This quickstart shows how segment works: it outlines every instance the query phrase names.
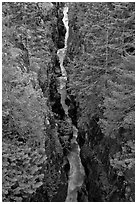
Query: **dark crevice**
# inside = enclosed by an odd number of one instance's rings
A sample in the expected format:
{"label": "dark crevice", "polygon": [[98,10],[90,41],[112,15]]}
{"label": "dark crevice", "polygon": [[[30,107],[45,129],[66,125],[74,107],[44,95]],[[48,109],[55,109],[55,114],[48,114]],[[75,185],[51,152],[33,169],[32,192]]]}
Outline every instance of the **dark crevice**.
{"label": "dark crevice", "polygon": [[69,98],[66,98],[66,102],[65,100],[67,106],[69,106],[69,110],[68,111],[70,119],[71,117],[72,123],[76,128],[77,126],[78,117],[77,119],[78,111],[78,103],[76,101],[76,97],[72,95],[69,95]]}
{"label": "dark crevice", "polygon": [[52,39],[54,43],[56,48],[59,49],[64,48],[64,42],[66,30],[64,24],[62,20],[63,18],[63,14],[62,9],[64,5],[64,3],[60,2],[56,2],[55,4],[54,2],[56,13],[57,23],[55,27],[53,27],[52,34]]}
{"label": "dark crevice", "polygon": [[[49,92],[49,102],[52,111],[54,115],[54,121],[56,121],[58,125],[57,130],[58,134],[58,138],[62,148],[63,154],[63,159],[64,161],[61,168],[62,172],[62,183],[64,179],[64,184],[60,184],[57,189],[57,193],[55,195],[51,200],[51,202],[64,202],[66,198],[67,194],[67,188],[68,174],[70,169],[70,165],[67,158],[68,153],[71,151],[70,145],[73,134],[71,127],[67,124],[67,118],[65,117],[65,113],[61,104],[61,97],[57,90],[58,86],[57,78],[61,75],[60,65],[59,60],[56,54],[53,54],[52,61],[52,67],[49,67],[51,75],[50,74],[48,86]],[[103,135],[98,124],[97,123],[99,119],[98,117],[93,117],[87,125],[86,130],[84,128],[83,130],[79,128],[77,141],[80,147],[80,155],[82,164],[84,167],[86,175],[84,182],[81,188],[78,192],[78,199],[77,197],[78,202],[86,202],[90,201],[93,202],[102,201],[100,188],[97,186],[96,181],[97,175],[96,171],[99,166],[95,160],[93,150],[94,146],[97,146],[102,139]],[[56,4],[57,13],[57,25],[53,28],[52,39],[55,45],[56,49],[60,49],[64,47],[64,40],[66,31],[62,19],[63,17],[61,8],[60,8],[59,4]],[[76,96],[67,93],[67,97],[65,101],[66,105],[69,107],[68,114],[72,121],[72,124],[76,127],[78,126],[79,108],[79,104],[77,101]],[[41,87],[44,93],[45,87],[46,81]],[[52,139],[52,134],[51,137]]]}
{"label": "dark crevice", "polygon": [[96,180],[98,179],[98,175],[97,170],[99,167],[99,165],[96,159],[96,155],[94,153],[94,147],[98,145],[101,140],[103,139],[103,135],[98,124],[97,125],[98,117],[93,117],[87,126],[86,130],[79,129],[78,142],[81,149],[80,154],[82,164],[84,167],[86,175],[85,180],[86,191],[88,195],[88,202],[102,202],[102,193],[99,186],[97,184]]}
{"label": "dark crevice", "polygon": [[[45,175],[46,182],[45,180],[46,185],[40,190],[43,194],[46,188],[45,196],[42,201],[42,198],[37,198],[38,192],[33,198],[41,202],[61,202],[65,201],[67,195],[68,183],[67,184],[69,170],[70,168],[69,163],[66,156],[69,151],[69,141],[72,136],[72,132],[65,123],[62,134],[61,133],[63,124],[66,120],[65,113],[61,104],[61,97],[58,91],[58,77],[61,76],[61,73],[59,60],[56,54],[57,49],[64,48],[64,42],[65,34],[66,30],[62,21],[63,15],[62,9],[63,5],[60,1],[59,3],[55,3],[56,16],[57,20],[57,24],[53,27],[52,34],[52,39],[55,45],[55,49],[51,51],[52,58],[46,74],[44,70],[40,70],[38,78],[40,87],[41,87],[44,96],[48,98],[48,103],[49,107],[52,112],[52,117],[49,118],[49,130],[47,130],[48,137],[45,144],[46,154],[48,155],[47,168],[48,175]],[[53,183],[52,185],[56,187],[56,192],[52,188],[52,186],[49,186],[47,180],[49,179]],[[61,152],[60,157],[56,149],[57,144],[61,148]],[[51,171],[52,170],[54,175],[51,175]],[[47,77],[43,78],[47,75]]]}
{"label": "dark crevice", "polygon": [[[94,147],[97,147],[100,142],[103,138],[103,135],[100,128],[98,124],[99,117],[95,116],[88,122],[86,129],[79,128],[77,141],[80,147],[80,155],[82,164],[84,167],[86,175],[84,182],[81,188],[78,192],[78,199],[77,197],[78,202],[102,202],[101,192],[102,193],[97,183],[96,179],[98,179],[97,170],[99,165],[96,161],[94,153]],[[49,67],[50,71],[49,83],[48,87],[49,91],[49,102],[52,111],[54,115],[54,121],[56,121],[58,125],[57,130],[58,134],[58,138],[62,148],[63,154],[63,159],[64,161],[61,168],[62,172],[61,174],[62,182],[64,179],[64,184],[60,184],[57,189],[57,193],[55,195],[51,200],[51,202],[64,202],[66,198],[67,194],[67,187],[68,174],[70,169],[70,165],[68,161],[67,156],[71,149],[70,145],[71,143],[71,138],[73,137],[73,133],[71,128],[67,122],[67,118],[65,117],[65,113],[61,104],[61,97],[58,91],[58,78],[61,74],[59,59],[55,53],[52,58],[52,67]],[[64,40],[66,31],[64,25],[62,21],[63,15],[60,5],[56,4],[57,12],[57,25],[53,29],[53,39],[56,49],[60,49],[64,47]],[[66,105],[69,107],[68,114],[72,121],[72,124],[76,127],[78,126],[79,108],[79,104],[77,101],[76,96],[67,93],[67,97],[65,101]],[[108,157],[104,157],[104,162]],[[54,32],[54,29],[56,29],[56,32]],[[44,87],[43,90],[44,92]]]}
{"label": "dark crevice", "polygon": [[[62,76],[59,60],[57,56],[55,50],[55,53],[52,53],[52,66],[48,68],[48,96],[49,104],[52,110],[54,123],[58,124],[56,128],[57,132],[56,139],[57,139],[61,146],[63,154],[62,157],[62,163],[60,167],[59,164],[60,165],[59,161],[54,161],[52,165],[56,168],[56,174],[59,174],[59,170],[57,170],[58,165],[61,173],[60,171],[60,184],[56,186],[56,191],[50,200],[52,202],[64,202],[66,198],[67,194],[68,184],[67,179],[68,181],[68,175],[70,168],[69,162],[67,158],[67,155],[70,150],[70,139],[72,136],[72,131],[70,126],[66,119],[64,110],[61,103],[61,96],[58,92],[59,85],[58,81],[58,77]],[[52,39],[54,43],[56,51],[57,50],[63,48],[64,48],[64,42],[66,30],[64,26],[64,24],[62,20],[63,18],[63,3],[59,2],[53,3],[55,5],[56,15],[57,20],[56,24],[53,28],[52,33]],[[55,179],[54,183],[58,182]],[[53,161],[53,158],[49,159]],[[56,157],[55,154],[54,157]]]}
{"label": "dark crevice", "polygon": [[51,78],[49,86],[49,99],[53,114],[54,113],[55,113],[57,118],[63,120],[63,119],[65,115],[64,111],[60,102],[60,99],[61,97],[57,90],[57,84],[56,79],[54,76],[52,77]]}
{"label": "dark crevice", "polygon": [[[98,117],[93,117],[91,121],[90,121],[88,125],[88,130],[86,127],[84,132],[84,130],[79,128],[78,142],[81,150],[80,153],[81,160],[85,170],[86,175],[84,184],[86,187],[86,191],[88,195],[88,202],[110,202],[124,200],[125,198],[124,192],[125,192],[124,176],[118,176],[114,169],[110,169],[109,157],[111,148],[112,146],[119,150],[120,152],[120,147],[116,141],[117,140],[111,139],[106,139],[101,131],[101,130],[97,122],[98,122]],[[117,189],[115,192],[115,190],[109,193],[108,193],[107,197],[105,197],[105,193],[104,191],[98,183],[103,181],[100,180],[100,175],[104,174],[109,176],[105,177],[108,179],[109,183]],[[103,148],[101,151],[100,148],[100,144]]]}

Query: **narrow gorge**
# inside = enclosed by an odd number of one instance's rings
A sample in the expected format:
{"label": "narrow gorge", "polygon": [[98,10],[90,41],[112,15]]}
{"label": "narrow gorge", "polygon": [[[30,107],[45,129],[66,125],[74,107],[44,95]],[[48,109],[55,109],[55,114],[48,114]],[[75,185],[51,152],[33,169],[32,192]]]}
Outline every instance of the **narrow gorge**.
{"label": "narrow gorge", "polygon": [[134,23],[135,6],[134,2],[2,2],[2,93],[3,97],[2,102],[2,196],[3,202],[130,202],[135,201],[134,168],[135,138],[134,129],[135,125],[134,108],[134,74],[135,62],[134,33]]}
{"label": "narrow gorge", "polygon": [[[69,81],[70,79],[68,66],[66,61],[70,58],[72,61],[75,57],[75,53],[79,52],[77,49],[78,45],[81,53],[82,51],[80,44],[81,38],[78,29],[73,21],[69,22],[69,18],[71,17],[70,3],[65,3],[57,2],[53,4],[56,11],[57,24],[52,27],[53,30],[52,37],[56,50],[52,53],[53,59],[53,66],[50,71],[49,84],[49,103],[52,109],[53,117],[49,124],[53,124],[53,131],[56,138],[56,144],[63,150],[61,158],[56,160],[51,157],[52,161],[55,162],[55,167],[60,169],[55,172],[58,174],[60,183],[57,188],[56,191],[50,199],[51,202],[97,202],[101,202],[105,199],[110,199],[108,198],[102,198],[103,189],[98,186],[98,180],[100,183],[109,182],[103,178],[105,171],[108,171],[108,153],[109,143],[104,144],[106,148],[104,150],[101,157],[102,161],[97,157],[101,155],[99,148],[100,142],[104,143],[104,136],[98,123],[99,119],[99,116],[95,114],[86,124],[84,128],[78,125],[81,113],[80,112],[79,103],[77,97],[77,93],[73,94],[69,91]],[[52,188],[48,186],[48,194],[53,193]],[[74,51],[69,49],[74,49]],[[72,70],[73,73],[74,66]]]}
{"label": "narrow gorge", "polygon": [[63,8],[63,17],[62,22],[64,23],[65,31],[66,29],[64,40],[64,48],[58,49],[57,54],[59,60],[61,72],[61,76],[56,78],[59,82],[58,92],[60,95],[60,102],[64,111],[66,120],[67,120],[69,124],[72,128],[73,134],[72,132],[72,137],[70,141],[70,148],[69,152],[67,156],[69,162],[70,168],[69,172],[68,173],[68,186],[66,202],[77,202],[78,192],[79,189],[82,185],[84,181],[85,172],[81,162],[80,155],[80,149],[77,140],[78,134],[78,130],[73,123],[71,118],[68,113],[68,110],[69,108],[66,103],[67,96],[67,92],[66,88],[67,84],[67,72],[65,69],[64,65],[63,65],[65,57],[67,50],[67,42],[69,35],[69,25],[68,12],[69,6],[68,8],[67,4],[66,2]]}

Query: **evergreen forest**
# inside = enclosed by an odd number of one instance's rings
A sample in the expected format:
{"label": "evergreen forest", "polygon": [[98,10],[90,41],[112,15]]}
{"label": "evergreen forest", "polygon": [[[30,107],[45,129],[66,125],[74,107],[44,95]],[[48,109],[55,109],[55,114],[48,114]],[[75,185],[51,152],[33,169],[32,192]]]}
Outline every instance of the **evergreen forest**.
{"label": "evergreen forest", "polygon": [[135,2],[2,2],[2,9],[2,202],[9,202],[131,202],[135,202]]}

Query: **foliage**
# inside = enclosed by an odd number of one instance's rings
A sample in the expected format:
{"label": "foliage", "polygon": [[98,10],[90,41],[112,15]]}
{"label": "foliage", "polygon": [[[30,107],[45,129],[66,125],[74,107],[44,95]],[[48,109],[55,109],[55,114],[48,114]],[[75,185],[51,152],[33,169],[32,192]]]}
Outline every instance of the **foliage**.
{"label": "foliage", "polygon": [[106,87],[104,102],[103,106],[104,110],[104,119],[100,120],[102,122],[102,126],[105,134],[107,136],[115,137],[116,135],[116,131],[118,132],[120,128],[129,129],[134,129],[135,125],[135,121],[134,110],[135,103],[134,98],[135,94],[135,90],[134,85],[135,87],[135,81],[134,77],[135,77],[134,69],[135,67],[134,63],[135,61],[133,56],[123,59],[123,61],[119,66],[112,68],[112,70],[108,76],[107,85],[107,89]]}
{"label": "foliage", "polygon": [[[3,201],[26,201],[37,200],[43,192],[49,192],[47,197],[51,199],[56,192],[60,181],[62,156],[62,152],[61,145],[59,141],[57,129],[53,115],[50,109],[49,96],[51,77],[53,77],[54,69],[55,53],[56,49],[52,39],[59,37],[57,32],[54,33],[54,29],[57,30],[57,25],[56,8],[54,8],[53,4],[47,2],[43,3],[17,2],[4,2],[2,6],[3,18],[3,70],[3,91],[3,173]],[[44,195],[41,201],[46,201]],[[54,159],[58,161],[56,166]]]}
{"label": "foliage", "polygon": [[[70,30],[68,42],[68,47],[64,65],[66,69],[69,80],[67,85],[68,89],[67,92],[76,97],[76,102],[79,106],[78,128],[84,130],[83,135],[86,141],[85,148],[85,163],[89,172],[88,184],[96,195],[95,189],[100,189],[96,192],[103,192],[101,200],[109,201],[115,194],[119,196],[120,201],[134,201],[134,159],[135,99],[135,78],[134,80],[135,52],[134,44],[135,38],[135,2],[82,2],[78,3],[72,2],[69,5],[69,26]],[[50,93],[53,92],[55,101],[51,101],[58,105],[57,98],[54,93],[56,93],[56,85],[52,87],[51,80],[56,78],[55,73],[59,66],[55,58],[58,45],[62,46],[60,30],[62,28],[60,24],[61,16],[61,4],[42,3],[28,2],[3,2],[2,9],[3,30],[2,28],[3,68],[2,76],[3,84],[2,90],[3,96],[2,104],[3,110],[3,201],[8,201],[12,202],[17,201],[31,200],[31,198],[39,188],[44,185],[49,191],[51,199],[55,194],[61,180],[61,176],[62,148],[60,143],[58,137],[62,137],[65,143],[65,136],[67,137],[72,130],[67,123],[60,121],[55,121],[53,114],[47,105],[51,99]],[[124,198],[120,197],[124,190]]]}
{"label": "foliage", "polygon": [[[100,123],[102,128],[102,130],[107,137],[116,138],[119,140],[119,144],[121,147],[121,151],[115,152],[115,154],[110,154],[110,165],[117,171],[117,175],[124,176],[127,183],[133,188],[134,184],[135,153],[134,151],[135,145],[134,139],[135,135],[134,131],[135,127],[135,103],[134,99],[135,95],[134,84],[134,67],[135,69],[134,61],[135,63],[134,57],[131,56],[123,60],[123,63],[113,69],[111,73],[111,77],[109,74],[108,84],[105,95],[104,103],[103,106],[104,110],[103,119],[100,119]],[[130,200],[134,200],[134,195],[132,195],[132,199],[130,196]]]}
{"label": "foliage", "polygon": [[[21,73],[21,71],[17,69],[17,65],[12,60],[7,59],[7,63],[9,63],[10,67],[4,64],[3,67],[3,161],[3,201],[20,201],[27,196],[35,192],[37,188],[43,184],[42,179],[44,175],[39,171],[46,160],[46,155],[39,153],[40,148],[43,153],[45,144],[46,134],[44,124],[44,119],[46,116],[47,107],[44,99],[42,93],[38,87],[38,83],[36,77],[34,73],[26,74],[28,73]],[[32,86],[35,85],[35,88]]]}
{"label": "foliage", "polygon": [[[3,84],[3,111],[3,185],[3,201],[11,201],[9,202],[29,200],[39,187],[43,185],[43,180],[45,172],[43,170],[47,162],[47,156],[45,153],[45,141],[47,140],[47,136],[45,122],[48,116],[49,110],[47,106],[47,99],[43,97],[43,94],[38,81],[38,70],[45,64],[49,62],[48,57],[48,49],[43,41],[45,49],[43,52],[39,53],[40,45],[38,38],[38,31],[40,34],[40,27],[38,27],[40,14],[42,9],[35,3],[26,3],[12,2],[10,3],[3,3],[3,70],[2,74]],[[44,28],[42,32],[42,29],[40,39],[43,34]],[[44,35],[43,39],[48,42]]]}
{"label": "foliage", "polygon": [[[86,120],[88,113],[92,119],[92,116],[96,113],[100,114],[103,110],[100,110],[99,104],[103,102],[105,85],[106,81],[109,77],[107,73],[116,66],[122,64],[123,60],[123,56],[125,56],[128,54],[134,54],[134,49],[132,53],[132,51],[134,44],[134,3],[79,3],[72,3],[69,10],[70,22],[72,26],[72,39],[70,42],[68,49],[68,67],[67,71],[69,72],[69,87],[77,96],[79,103],[80,101],[81,117],[82,115],[80,125]],[[131,53],[125,48],[127,44],[127,36],[129,36],[128,39]],[[75,48],[77,47],[77,51],[72,49]],[[131,26],[129,28],[129,21]]]}
{"label": "foliage", "polygon": [[3,201],[6,202],[8,201],[13,202],[20,202],[32,195],[32,194],[36,192],[36,189],[40,187],[43,183],[44,174],[41,172],[42,166],[45,162],[46,165],[46,159],[47,159],[46,155],[44,155],[40,154],[37,150],[34,150],[26,145],[26,146],[22,144],[18,143],[18,146],[13,143],[12,145],[12,143],[6,144],[8,143],[3,143],[3,193]]}
{"label": "foliage", "polygon": [[[99,160],[98,165],[103,179],[100,179],[100,185],[103,185],[104,193],[109,194],[107,187],[109,187],[110,192],[114,193],[114,190],[109,182],[109,173],[104,170],[103,163],[103,159],[100,155],[100,151],[105,155],[107,155],[108,162],[106,166],[112,168],[114,173],[116,171],[117,178],[124,176],[126,184],[132,188],[132,194],[134,194],[134,168],[134,140],[135,118],[135,70],[135,51],[134,43],[135,39],[135,4],[132,2],[112,2],[106,3],[102,2],[94,3],[80,3],[70,3],[70,10],[69,14],[71,27],[72,27],[71,34],[72,39],[69,40],[69,45],[66,63],[68,67],[69,79],[68,90],[72,92],[72,94],[76,95],[80,106],[80,115],[78,123],[79,128],[85,129],[85,135],[88,134],[88,139],[93,152],[98,155],[95,160]],[[91,133],[94,128],[90,122],[94,118],[99,119],[98,125],[99,124],[105,137],[106,145],[103,141],[97,142],[97,132]],[[119,148],[114,148],[111,143],[112,141],[117,143]],[[105,149],[108,142],[109,144],[109,154]],[[127,200],[135,200],[129,196],[128,198],[125,196]],[[130,143],[132,147],[127,146]],[[116,191],[118,190],[116,186]]]}

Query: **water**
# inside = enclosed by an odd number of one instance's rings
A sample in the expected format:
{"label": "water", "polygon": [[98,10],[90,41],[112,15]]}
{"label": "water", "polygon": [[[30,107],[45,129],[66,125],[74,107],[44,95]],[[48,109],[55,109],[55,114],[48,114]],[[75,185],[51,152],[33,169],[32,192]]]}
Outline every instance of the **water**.
{"label": "water", "polygon": [[84,179],[85,174],[84,169],[81,162],[80,155],[80,149],[76,139],[77,139],[78,134],[78,130],[77,129],[72,123],[72,121],[70,117],[69,119],[68,112],[68,107],[65,103],[65,100],[67,96],[66,86],[67,80],[67,73],[63,64],[67,49],[67,42],[69,35],[68,16],[68,7],[66,4],[65,7],[63,9],[63,15],[64,13],[63,22],[66,29],[65,40],[65,44],[64,48],[60,49],[57,51],[57,55],[59,58],[60,65],[62,76],[58,78],[60,85],[58,92],[60,93],[61,97],[61,103],[64,110],[65,114],[69,120],[71,126],[72,124],[73,128],[73,137],[71,140],[71,150],[67,157],[69,157],[68,158],[70,165],[69,177],[68,184],[68,190],[67,195],[66,202],[77,202],[77,193],[80,187],[82,186]]}

